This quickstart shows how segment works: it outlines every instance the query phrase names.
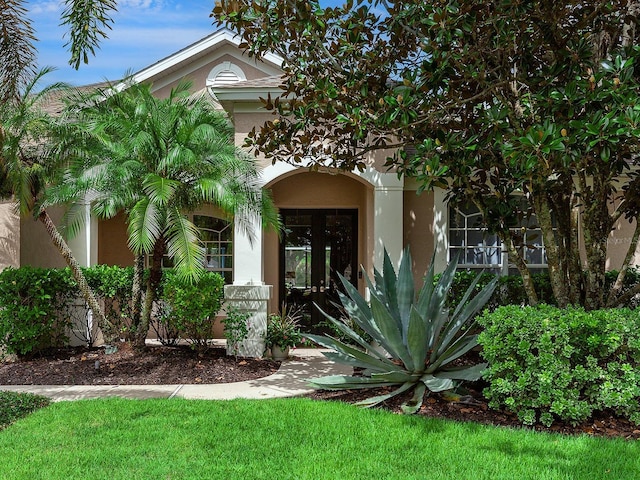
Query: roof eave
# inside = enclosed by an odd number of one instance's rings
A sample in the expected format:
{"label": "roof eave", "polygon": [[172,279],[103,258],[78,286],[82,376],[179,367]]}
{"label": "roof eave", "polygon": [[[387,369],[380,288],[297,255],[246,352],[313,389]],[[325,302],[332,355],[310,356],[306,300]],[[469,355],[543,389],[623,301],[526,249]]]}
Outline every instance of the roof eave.
{"label": "roof eave", "polygon": [[282,89],[273,87],[269,88],[250,87],[244,88],[220,88],[210,87],[212,92],[219,101],[259,101],[260,98],[266,98],[269,96],[272,98],[280,97],[284,93]]}

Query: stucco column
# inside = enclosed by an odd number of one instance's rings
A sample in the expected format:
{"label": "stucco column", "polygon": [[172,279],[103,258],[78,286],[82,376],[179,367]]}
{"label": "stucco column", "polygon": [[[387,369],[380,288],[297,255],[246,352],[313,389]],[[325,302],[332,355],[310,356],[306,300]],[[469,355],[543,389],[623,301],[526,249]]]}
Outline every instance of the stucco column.
{"label": "stucco column", "polygon": [[[77,207],[82,208],[83,220],[78,231],[74,237],[67,239],[67,243],[79,265],[83,267],[89,267],[97,264],[97,255],[98,221],[91,213],[91,208],[89,199],[84,199]],[[69,344],[73,346],[82,345],[86,344],[88,339],[92,339],[95,345],[102,344],[104,341],[98,325],[93,323],[93,312],[87,308],[85,300],[79,296],[74,303],[72,308],[78,310],[74,316],[77,319],[75,324],[71,327],[71,331],[69,337]],[[78,313],[86,311],[86,318],[79,320],[84,317]]]}
{"label": "stucco column", "polygon": [[384,257],[384,248],[388,252],[391,260],[395,267],[399,265],[403,247],[403,181],[394,173],[382,174],[378,173],[374,186],[374,266],[382,272]]}
{"label": "stucco column", "polygon": [[448,207],[445,199],[446,191],[439,188],[434,188],[434,221],[433,228],[435,256],[434,261],[434,269],[436,273],[443,272],[446,268],[448,261]]}
{"label": "stucco column", "polygon": [[263,251],[263,234],[260,219],[253,219],[251,222],[251,232],[248,232],[238,224],[235,225],[233,244],[233,285],[263,285],[263,261],[262,257]]}
{"label": "stucco column", "polygon": [[75,258],[81,266],[88,267],[97,264],[97,253],[98,247],[97,243],[98,233],[98,221],[91,213],[91,208],[88,201],[83,201],[78,208],[83,208],[83,220],[77,233],[74,237],[67,239],[68,245],[72,251]]}
{"label": "stucco column", "polygon": [[259,218],[254,218],[251,223],[251,229],[249,233],[237,223],[235,226],[233,248],[233,285],[225,285],[225,304],[236,308],[242,312],[250,313],[247,321],[248,331],[248,338],[238,346],[238,355],[245,357],[262,357],[265,350],[265,342],[268,305],[272,295],[272,287],[263,284],[263,235],[261,223]]}

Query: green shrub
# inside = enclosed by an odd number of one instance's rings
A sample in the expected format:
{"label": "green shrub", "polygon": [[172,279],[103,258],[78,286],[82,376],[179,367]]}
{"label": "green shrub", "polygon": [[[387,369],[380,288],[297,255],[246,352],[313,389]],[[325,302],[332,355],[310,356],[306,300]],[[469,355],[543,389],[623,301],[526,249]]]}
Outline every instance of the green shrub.
{"label": "green shrub", "polygon": [[[520,274],[500,276],[498,285],[487,305],[488,310],[493,310],[501,306],[512,305],[528,305],[528,300]],[[475,278],[478,272],[470,270],[461,270],[456,273],[448,302],[449,307],[457,305],[471,283]],[[550,305],[556,304],[549,278],[548,272],[541,272],[532,275],[534,286],[540,302]],[[640,282],[640,269],[632,268],[627,271],[621,293],[628,291]],[[497,274],[485,272],[480,275],[480,279],[475,289],[476,293],[494,278]],[[606,273],[605,291],[609,290],[617,278],[618,271],[613,270]],[[623,306],[635,309],[639,305],[640,296],[633,298]],[[440,278],[436,274],[435,282]]]}
{"label": "green shrub", "polygon": [[45,348],[60,345],[67,341],[66,330],[70,323],[70,318],[67,314],[70,304],[77,294],[77,287],[65,270],[23,267],[21,268],[7,268],[0,272],[0,345],[8,354],[31,355]]}
{"label": "green shrub", "polygon": [[[640,269],[637,267],[632,267],[626,272],[620,296],[640,283]],[[605,292],[607,292],[617,279],[618,274],[617,270],[607,271],[605,275]],[[624,306],[630,308],[637,308],[640,302],[640,296],[636,295],[628,301]]]}
{"label": "green shrub", "polygon": [[587,312],[580,308],[559,309],[548,305],[536,307],[507,306],[482,315],[476,321],[485,328],[478,338],[483,348],[482,355],[490,364],[483,377],[490,383],[484,392],[492,408],[504,408],[515,413],[524,424],[542,423],[548,426],[556,419],[577,423],[589,418],[594,412],[607,409],[640,424],[640,372],[638,368],[640,361],[640,311],[627,309],[615,309]]}
{"label": "green shrub", "polygon": [[227,354],[232,354],[237,358],[240,352],[241,344],[249,337],[249,328],[248,321],[251,317],[251,313],[243,310],[233,305],[227,305],[225,308],[226,317],[221,320],[224,325],[224,335],[227,342]]}
{"label": "green shrub", "polygon": [[5,391],[0,391],[0,430],[17,420],[40,408],[48,406],[51,400],[45,397],[28,393]]}
{"label": "green shrub", "polygon": [[170,330],[177,332],[181,337],[189,341],[195,349],[204,349],[208,347],[208,340],[212,338],[215,318],[222,306],[224,291],[224,279],[220,274],[212,272],[205,272],[197,282],[190,283],[183,280],[173,270],[168,270],[163,273],[163,300],[167,304],[160,317],[160,323]]}
{"label": "green shrub", "polygon": [[[100,326],[104,337],[108,344],[114,339],[123,338],[127,339],[130,333],[131,321],[133,274],[133,267],[125,267],[102,265],[98,265],[82,269],[89,285],[93,290],[95,294],[103,303],[104,313],[109,325]],[[91,345],[94,339],[82,339]]]}

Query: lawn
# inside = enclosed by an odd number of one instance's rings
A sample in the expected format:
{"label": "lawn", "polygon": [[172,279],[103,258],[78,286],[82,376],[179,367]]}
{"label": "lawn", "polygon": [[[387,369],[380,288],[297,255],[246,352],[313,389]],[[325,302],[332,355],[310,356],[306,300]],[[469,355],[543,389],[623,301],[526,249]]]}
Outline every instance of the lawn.
{"label": "lawn", "polygon": [[621,479],[636,479],[640,470],[640,442],[585,437],[569,437],[392,414],[382,411],[363,410],[345,404],[297,399],[247,401],[131,400],[107,399],[56,403],[19,420],[0,433],[0,479],[110,479],[394,479]]}

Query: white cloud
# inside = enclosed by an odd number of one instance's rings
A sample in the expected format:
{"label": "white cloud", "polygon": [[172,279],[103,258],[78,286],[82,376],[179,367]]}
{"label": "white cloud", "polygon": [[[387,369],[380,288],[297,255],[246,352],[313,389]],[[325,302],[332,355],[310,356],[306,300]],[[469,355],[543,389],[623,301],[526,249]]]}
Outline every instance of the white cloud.
{"label": "white cloud", "polygon": [[63,4],[62,0],[30,0],[27,4],[30,17],[33,21],[39,41],[37,45],[39,57],[38,62],[40,66],[53,66],[58,69],[47,78],[45,82],[64,81],[77,85],[99,82],[108,79],[117,80],[128,70],[138,71],[164,58],[213,32],[215,28],[209,15],[214,3],[212,0],[178,0],[174,1],[160,0],[118,0],[118,12],[113,14],[114,23],[113,30],[107,32],[109,38],[102,40],[95,56],[89,58],[89,65],[81,65],[77,71],[68,66],[69,52],[64,46],[67,39],[62,38],[68,27],[59,27]]}
{"label": "white cloud", "polygon": [[63,4],[61,1],[53,0],[48,0],[46,1],[28,2],[28,9],[30,15],[37,15],[53,13],[55,12],[58,16],[59,19],[59,14],[63,9]]}
{"label": "white cloud", "polygon": [[[154,4],[153,0],[120,0],[118,3],[119,8],[124,8],[128,7],[137,8],[147,9],[153,4]],[[157,3],[159,2],[154,2]]]}

